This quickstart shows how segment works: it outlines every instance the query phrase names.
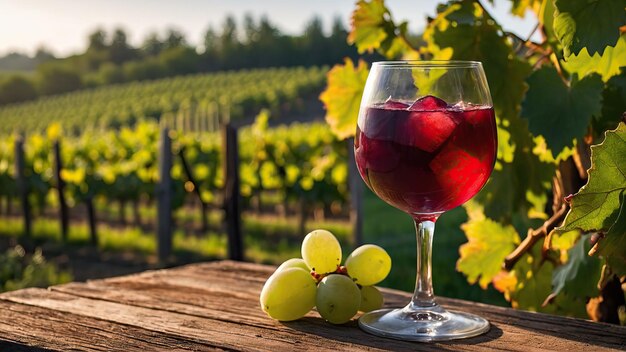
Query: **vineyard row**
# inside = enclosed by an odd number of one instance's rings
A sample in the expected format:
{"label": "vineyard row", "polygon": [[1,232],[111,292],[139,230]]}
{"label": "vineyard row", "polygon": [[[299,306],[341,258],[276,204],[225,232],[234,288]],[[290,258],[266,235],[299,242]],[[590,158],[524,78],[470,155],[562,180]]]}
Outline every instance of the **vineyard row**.
{"label": "vineyard row", "polygon": [[[53,199],[60,206],[64,233],[67,231],[65,208],[81,203],[87,205],[88,216],[95,219],[93,200],[129,202],[148,201],[163,204],[158,198],[166,193],[167,210],[159,211],[157,229],[171,229],[171,224],[159,223],[191,197],[201,204],[203,215],[211,204],[228,205],[229,199],[241,199],[243,206],[248,206],[262,191],[277,194],[284,203],[295,203],[307,206],[331,206],[335,209],[344,209],[348,199],[348,149],[345,143],[338,141],[323,123],[297,124],[269,129],[267,125],[267,115],[260,115],[254,125],[237,130],[236,166],[227,171],[232,156],[227,158],[223,146],[227,141],[218,133],[184,133],[162,128],[155,122],[142,122],[133,127],[103,133],[87,132],[78,137],[62,137],[59,125],[51,125],[44,134],[31,134],[24,138],[14,135],[0,141],[0,196],[7,198],[22,198],[25,216],[30,216],[31,208],[42,208]],[[237,185],[229,184],[236,175]],[[227,220],[233,217],[226,210]],[[91,228],[95,238],[95,223]]]}
{"label": "vineyard row", "polygon": [[176,123],[184,119],[197,122],[197,130],[211,130],[212,122],[253,116],[265,107],[278,114],[282,111],[298,112],[300,100],[318,94],[324,85],[327,68],[306,67],[245,70],[183,76],[149,81],[113,85],[42,98],[31,102],[10,105],[0,108],[0,133],[11,133],[18,130],[25,132],[42,132],[50,123],[59,123],[68,134],[79,135],[87,129],[119,128],[123,126],[131,126],[138,122],[145,121],[170,120]]}

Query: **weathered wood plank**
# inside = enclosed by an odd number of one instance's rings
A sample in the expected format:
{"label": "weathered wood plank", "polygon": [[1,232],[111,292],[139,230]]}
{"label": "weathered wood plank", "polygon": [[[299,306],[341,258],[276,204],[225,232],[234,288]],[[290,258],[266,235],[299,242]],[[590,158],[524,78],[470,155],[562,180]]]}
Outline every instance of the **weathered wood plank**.
{"label": "weathered wood plank", "polygon": [[[258,297],[263,282],[272,271],[272,267],[231,262],[192,265],[170,270],[148,272],[133,276],[93,281],[86,284],[72,284],[57,286],[52,289],[73,295],[180,313],[263,328],[289,327],[297,329],[301,327],[299,322],[284,324],[277,323],[266,317],[259,308]],[[494,326],[487,336],[465,341],[479,343],[481,347],[510,350],[551,349],[573,348],[577,349],[602,347],[620,349],[626,348],[626,329],[622,327],[548,315],[520,311],[459,300],[440,298],[441,303],[448,308],[473,312],[489,319]],[[316,313],[310,313],[303,324],[312,331],[303,331],[317,334],[324,333],[331,339],[337,328],[321,321]],[[410,300],[410,293],[384,289],[388,306],[401,306]],[[351,343],[357,343],[361,340],[374,338],[356,329],[343,338]],[[385,348],[398,347],[402,344],[394,342],[380,345]],[[461,350],[468,346],[455,345],[455,349]],[[440,344],[435,346],[439,349],[447,344]]]}
{"label": "weathered wood plank", "polygon": [[[0,302],[7,300],[18,306],[41,309],[63,315],[67,313],[87,319],[102,321],[114,327],[134,328],[161,336],[202,346],[238,350],[334,350],[448,350],[452,351],[491,350],[530,351],[561,350],[626,350],[626,328],[604,324],[521,311],[458,300],[441,298],[440,302],[446,307],[480,314],[490,320],[493,326],[488,334],[471,339],[445,343],[421,344],[384,339],[363,333],[354,321],[344,326],[334,326],[324,322],[314,311],[300,321],[281,323],[267,318],[259,307],[258,296],[264,281],[274,271],[273,267],[255,264],[225,261],[190,265],[172,269],[146,272],[130,276],[55,286],[51,291],[32,289],[0,294]],[[386,305],[395,306],[403,305],[410,297],[410,293],[385,289]],[[57,324],[51,321],[41,324],[56,328]],[[0,344],[5,336],[0,324]],[[127,337],[115,335],[111,338],[123,340]],[[49,347],[44,343],[35,346]]]}
{"label": "weathered wood plank", "polygon": [[55,350],[59,351],[76,350],[109,351],[182,351],[219,350],[212,347],[168,336],[164,334],[129,326],[120,325],[105,321],[43,308],[31,306],[0,300],[0,351],[32,351]]}
{"label": "weathered wood plank", "polygon": [[[100,319],[120,324],[140,327],[144,329],[184,338],[192,342],[208,344],[217,347],[232,350],[261,351],[275,351],[292,350],[298,346],[302,346],[306,349],[317,347],[322,350],[334,350],[345,351],[354,350],[355,346],[350,343],[344,343],[328,340],[320,340],[317,336],[291,329],[286,329],[279,322],[271,329],[258,327],[253,324],[240,324],[204,318],[177,313],[134,306],[100,300],[91,299],[40,289],[27,289],[1,294],[0,298],[13,302]],[[373,346],[367,350],[382,350]]]}

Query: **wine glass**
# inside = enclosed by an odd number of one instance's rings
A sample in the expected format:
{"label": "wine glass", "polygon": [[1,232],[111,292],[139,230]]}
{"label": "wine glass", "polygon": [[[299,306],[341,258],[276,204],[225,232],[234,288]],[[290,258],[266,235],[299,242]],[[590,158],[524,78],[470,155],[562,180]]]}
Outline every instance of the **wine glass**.
{"label": "wine glass", "polygon": [[438,341],[472,337],[489,331],[489,322],[478,316],[466,313],[447,311],[437,304],[433,295],[431,268],[432,241],[436,219],[444,212],[462,204],[475,195],[487,181],[494,166],[497,146],[494,110],[481,62],[467,61],[393,61],[374,63],[367,79],[360,107],[355,145],[355,158],[359,172],[370,189],[385,202],[407,213],[414,219],[417,235],[417,274],[415,291],[411,301],[406,307],[398,309],[383,309],[364,314],[359,320],[360,328],[377,335],[405,340],[422,341]]}

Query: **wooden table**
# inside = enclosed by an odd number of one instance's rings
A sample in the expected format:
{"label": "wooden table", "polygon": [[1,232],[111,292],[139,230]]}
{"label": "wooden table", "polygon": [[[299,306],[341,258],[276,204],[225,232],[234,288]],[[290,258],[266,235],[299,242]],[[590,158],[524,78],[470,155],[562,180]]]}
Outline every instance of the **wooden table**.
{"label": "wooden table", "polygon": [[[325,322],[314,312],[299,321],[282,323],[270,319],[260,310],[258,298],[262,285],[275,268],[256,264],[222,261],[187,266],[83,283],[71,283],[44,289],[33,288],[0,294],[0,351],[81,350],[111,351],[196,350],[258,350],[265,351],[320,350],[454,350],[569,351],[626,350],[626,328],[581,320],[520,311],[459,300],[441,298],[440,302],[445,306],[480,314],[492,322],[491,330],[483,336],[453,342],[425,344],[390,340],[366,334],[353,321],[343,326],[334,326]],[[386,305],[399,306],[409,301],[410,293],[385,289]]]}

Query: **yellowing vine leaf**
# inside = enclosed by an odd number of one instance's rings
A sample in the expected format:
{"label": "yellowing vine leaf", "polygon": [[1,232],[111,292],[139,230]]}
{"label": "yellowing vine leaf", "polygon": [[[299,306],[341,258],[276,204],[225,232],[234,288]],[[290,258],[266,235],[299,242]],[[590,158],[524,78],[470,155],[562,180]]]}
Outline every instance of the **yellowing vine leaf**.
{"label": "yellowing vine leaf", "polygon": [[347,39],[349,44],[356,44],[359,53],[370,52],[380,47],[381,43],[388,37],[387,31],[382,27],[386,22],[384,17],[388,12],[384,4],[384,0],[373,0],[369,2],[364,0],[357,1],[356,7],[351,17],[351,30]]}
{"label": "yellowing vine leaf", "polygon": [[542,4],[542,0],[513,0],[511,6],[511,13],[519,17],[525,17],[526,11],[529,10],[533,11],[536,13],[538,13]]}
{"label": "yellowing vine leaf", "polygon": [[[510,272],[502,271],[494,277],[493,283],[495,288],[504,294],[506,299],[511,302],[512,308],[536,311],[553,312],[556,307],[542,307],[543,301],[548,297],[552,290],[551,284],[553,267],[552,263],[540,260],[540,255],[535,256],[528,253],[523,255]],[[537,253],[542,243],[538,242],[535,246],[533,252]]]}
{"label": "yellowing vine leaf", "polygon": [[457,269],[467,276],[468,282],[473,283],[477,281],[483,289],[487,287],[492,280],[500,271],[505,257],[513,250],[520,240],[516,230],[510,225],[504,226],[488,218],[476,218],[469,221],[461,226],[469,241],[459,248],[460,257],[457,263]]}
{"label": "yellowing vine leaf", "polygon": [[326,110],[326,121],[330,125],[332,132],[342,139],[353,136],[356,132],[356,127],[362,94],[369,71],[364,61],[359,61],[358,66],[355,67],[353,61],[346,57],[344,65],[336,65],[331,69],[327,75],[327,86],[320,96],[320,100],[324,103]]}

